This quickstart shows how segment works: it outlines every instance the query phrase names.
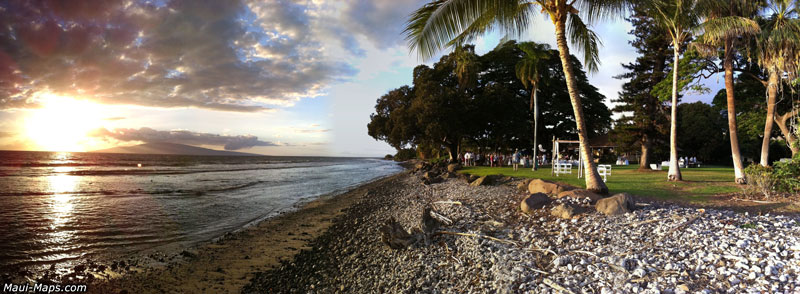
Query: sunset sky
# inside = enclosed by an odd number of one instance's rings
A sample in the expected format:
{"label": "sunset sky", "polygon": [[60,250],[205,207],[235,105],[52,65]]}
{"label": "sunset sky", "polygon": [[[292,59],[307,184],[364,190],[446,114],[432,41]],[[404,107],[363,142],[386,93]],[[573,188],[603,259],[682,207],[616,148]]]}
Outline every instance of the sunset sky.
{"label": "sunset sky", "polygon": [[[208,1],[56,1],[0,1],[0,150],[86,151],[145,142],[164,141],[261,154],[280,155],[377,156],[395,152],[392,148],[367,136],[366,126],[377,98],[389,90],[410,83],[413,66],[423,62],[408,50],[401,33],[407,15],[427,1],[414,0]],[[600,70],[588,78],[608,99],[615,98],[622,82],[612,78],[622,72],[620,64],[630,62],[636,57],[628,43],[630,26],[625,20],[594,25],[603,42]],[[522,39],[554,44],[552,24],[540,18]],[[493,48],[501,37],[495,32],[476,43],[480,55]],[[710,101],[711,95],[688,96],[683,101]],[[708,84],[714,91],[722,86],[715,79]]]}

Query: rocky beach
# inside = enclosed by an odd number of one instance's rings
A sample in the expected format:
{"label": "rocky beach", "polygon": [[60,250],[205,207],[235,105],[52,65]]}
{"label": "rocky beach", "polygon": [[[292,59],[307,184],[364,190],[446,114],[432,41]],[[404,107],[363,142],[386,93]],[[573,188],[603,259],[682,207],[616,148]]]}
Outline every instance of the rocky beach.
{"label": "rocky beach", "polygon": [[[800,293],[800,219],[795,215],[761,215],[717,209],[704,209],[643,200],[627,195],[617,195],[595,205],[590,193],[556,184],[537,185],[510,178],[483,178],[476,184],[476,178],[423,167],[394,177],[363,192],[359,200],[334,219],[333,224],[293,258],[285,260],[278,266],[256,274],[242,292],[252,293],[581,293]],[[526,189],[552,189],[546,200],[532,196]]]}
{"label": "rocky beach", "polygon": [[496,176],[480,177],[456,173],[457,165],[450,168],[421,165],[401,173],[360,186],[344,194],[325,196],[281,215],[212,241],[169,254],[154,253],[105,264],[91,262],[78,266],[65,275],[48,275],[36,280],[41,283],[89,283],[88,293],[97,293],[427,293],[800,293],[800,217],[790,214],[766,214],[679,205],[623,194],[605,197],[559,183]]}

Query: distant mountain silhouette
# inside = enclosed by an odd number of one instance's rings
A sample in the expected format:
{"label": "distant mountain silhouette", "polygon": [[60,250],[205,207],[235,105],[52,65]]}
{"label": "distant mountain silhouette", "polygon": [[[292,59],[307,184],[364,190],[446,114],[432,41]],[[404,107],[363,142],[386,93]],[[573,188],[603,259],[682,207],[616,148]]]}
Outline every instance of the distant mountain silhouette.
{"label": "distant mountain silhouette", "polygon": [[152,143],[147,143],[134,146],[122,147],[117,147],[93,151],[91,152],[102,153],[116,153],[139,154],[158,154],[181,155],[219,156],[261,156],[263,155],[248,153],[216,150],[181,144],[161,142],[154,142]]}

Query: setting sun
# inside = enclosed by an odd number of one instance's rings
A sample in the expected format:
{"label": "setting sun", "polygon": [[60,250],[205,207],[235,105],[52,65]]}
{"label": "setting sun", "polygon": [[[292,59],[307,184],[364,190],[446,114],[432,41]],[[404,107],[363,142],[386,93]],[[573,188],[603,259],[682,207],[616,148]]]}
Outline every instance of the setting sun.
{"label": "setting sun", "polygon": [[97,104],[67,97],[53,96],[47,96],[42,99],[43,108],[33,110],[28,117],[25,124],[25,135],[31,140],[34,147],[40,150],[57,151],[86,151],[85,148],[90,140],[87,135],[91,130],[101,127],[103,121]]}

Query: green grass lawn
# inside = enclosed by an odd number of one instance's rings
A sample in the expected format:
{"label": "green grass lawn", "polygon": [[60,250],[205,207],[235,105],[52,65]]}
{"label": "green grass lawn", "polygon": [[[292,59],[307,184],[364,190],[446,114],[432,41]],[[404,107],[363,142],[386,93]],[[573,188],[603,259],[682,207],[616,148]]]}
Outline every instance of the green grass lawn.
{"label": "green grass lawn", "polygon": [[[680,199],[692,202],[705,202],[709,196],[739,192],[740,188],[734,183],[734,172],[732,167],[709,167],[681,169],[684,182],[667,182],[667,170],[659,171],[637,171],[638,165],[618,166],[614,165],[606,183],[611,194],[623,192],[627,192],[636,195],[666,199]],[[551,169],[548,165],[536,171],[526,167],[514,172],[511,167],[479,167],[464,167],[460,172],[481,176],[486,175],[502,175],[523,178],[537,178],[550,181],[564,182],[577,187],[585,187],[584,179],[579,178],[575,167],[572,174],[561,175],[557,177],[551,174]]]}

